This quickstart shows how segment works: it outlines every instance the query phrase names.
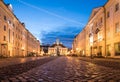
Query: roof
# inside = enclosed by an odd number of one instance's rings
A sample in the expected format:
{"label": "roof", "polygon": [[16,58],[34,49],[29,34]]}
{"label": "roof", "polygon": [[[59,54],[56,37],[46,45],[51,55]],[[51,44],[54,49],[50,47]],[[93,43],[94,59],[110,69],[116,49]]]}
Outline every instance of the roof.
{"label": "roof", "polygon": [[63,44],[54,44],[49,47],[51,47],[62,46],[60,47],[66,48]]}
{"label": "roof", "polygon": [[93,18],[102,7],[96,7],[98,8],[94,8],[92,11],[92,13],[89,19],[89,21]]}

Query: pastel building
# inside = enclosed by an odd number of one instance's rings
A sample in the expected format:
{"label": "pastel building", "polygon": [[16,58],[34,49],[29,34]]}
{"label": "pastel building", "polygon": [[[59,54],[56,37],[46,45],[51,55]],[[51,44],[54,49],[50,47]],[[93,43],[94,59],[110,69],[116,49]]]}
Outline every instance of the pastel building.
{"label": "pastel building", "polygon": [[75,37],[75,38],[73,42],[73,46],[72,44],[73,49],[72,49],[74,53],[75,53],[79,56],[83,56],[86,55],[86,48],[85,44],[86,46],[85,40],[86,42],[86,38],[84,37],[86,37],[86,33],[84,29]]}
{"label": "pastel building", "polygon": [[[99,56],[110,57],[119,58],[120,56],[120,0],[108,0],[106,4],[104,6],[93,9],[92,13],[87,24],[84,28],[83,30],[84,30],[85,36],[83,37],[84,36],[78,36],[81,35],[83,31],[79,33],[77,36],[78,37],[75,37],[72,46],[73,44],[73,48],[74,52],[77,48],[77,50],[85,47],[86,48],[85,51],[85,55],[88,56]],[[85,39],[85,43],[82,38],[82,37]],[[84,44],[82,45],[79,44]]]}
{"label": "pastel building", "polygon": [[[11,4],[6,4],[2,1],[4,0],[0,0],[0,56],[8,57],[21,56],[27,56],[29,54],[28,51],[38,53],[40,53],[40,43],[33,35],[32,38],[31,39],[27,38],[31,35],[32,35],[25,27],[25,24],[20,22],[18,18],[14,15],[13,11],[12,6]],[[32,46],[28,44],[31,42],[31,44],[33,44]],[[31,50],[29,49],[31,46]]]}
{"label": "pastel building", "polygon": [[104,7],[105,7],[105,11],[106,21],[106,56],[113,57],[120,57],[120,0],[109,0]]}
{"label": "pastel building", "polygon": [[68,49],[68,48],[63,45],[59,40],[58,38],[55,43],[48,48],[48,54],[51,55],[56,56],[63,55],[67,55]]}
{"label": "pastel building", "polygon": [[86,30],[86,38],[85,36],[86,40],[86,55],[90,56],[91,54],[95,56],[101,56],[105,55],[105,17],[103,16],[105,16],[104,12],[104,8],[103,7],[100,7],[93,9],[92,13],[88,22],[88,23],[85,28]]}

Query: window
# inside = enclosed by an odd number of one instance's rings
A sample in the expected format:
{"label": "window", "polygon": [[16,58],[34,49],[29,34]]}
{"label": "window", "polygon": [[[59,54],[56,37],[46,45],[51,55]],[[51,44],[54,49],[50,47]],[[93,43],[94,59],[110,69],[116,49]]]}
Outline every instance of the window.
{"label": "window", "polygon": [[115,12],[119,10],[119,4],[118,2],[115,6]]}
{"label": "window", "polygon": [[104,22],[103,21],[102,16],[100,19],[100,23]]}
{"label": "window", "polygon": [[116,23],[115,26],[115,31],[116,33],[120,32],[120,30],[119,23]]}
{"label": "window", "polygon": [[14,23],[13,25],[12,23],[12,27],[15,27]]}
{"label": "window", "polygon": [[116,56],[120,55],[120,43],[116,43],[115,46],[115,54]]}
{"label": "window", "polygon": [[8,20],[8,24],[11,24],[11,22],[12,21]]}
{"label": "window", "polygon": [[107,18],[111,17],[110,16],[110,12],[108,10],[107,14]]}
{"label": "window", "polygon": [[6,41],[6,36],[4,36],[3,39],[3,41]]}
{"label": "window", "polygon": [[6,26],[4,26],[4,31],[6,31]]}
{"label": "window", "polygon": [[102,31],[98,32],[97,36],[98,38],[98,42],[101,41],[102,41],[103,37],[101,32]]}
{"label": "window", "polygon": [[7,19],[5,15],[4,18],[5,22]]}

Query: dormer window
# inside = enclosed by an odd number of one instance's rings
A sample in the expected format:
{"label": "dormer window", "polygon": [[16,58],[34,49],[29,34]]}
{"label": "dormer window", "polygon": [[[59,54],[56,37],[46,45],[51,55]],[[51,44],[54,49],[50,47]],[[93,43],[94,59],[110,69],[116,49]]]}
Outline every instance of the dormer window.
{"label": "dormer window", "polygon": [[7,5],[9,10],[12,12],[13,12],[13,8],[11,4],[9,4]]}

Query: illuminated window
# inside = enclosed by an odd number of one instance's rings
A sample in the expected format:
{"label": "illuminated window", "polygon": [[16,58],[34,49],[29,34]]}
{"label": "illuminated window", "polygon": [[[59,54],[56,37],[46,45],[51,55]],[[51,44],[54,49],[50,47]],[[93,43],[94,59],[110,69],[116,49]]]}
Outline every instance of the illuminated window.
{"label": "illuminated window", "polygon": [[110,16],[110,12],[108,10],[107,14],[107,18],[111,17]]}
{"label": "illuminated window", "polygon": [[99,31],[97,35],[98,37],[98,41],[102,41],[103,37],[102,38],[102,33],[100,32]]}
{"label": "illuminated window", "polygon": [[115,12],[119,10],[119,4],[118,2],[115,6]]}
{"label": "illuminated window", "polygon": [[8,20],[8,24],[11,24],[11,22],[12,21]]}
{"label": "illuminated window", "polygon": [[115,46],[115,53],[116,57],[118,55],[120,55],[120,43],[116,43]]}
{"label": "illuminated window", "polygon": [[116,33],[120,32],[120,30],[119,23],[116,23],[115,25],[115,29]]}
{"label": "illuminated window", "polygon": [[93,36],[94,35],[90,36],[90,45],[93,45]]}

